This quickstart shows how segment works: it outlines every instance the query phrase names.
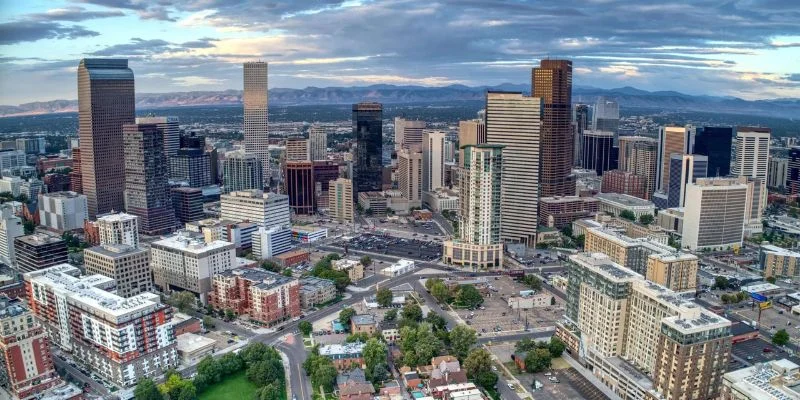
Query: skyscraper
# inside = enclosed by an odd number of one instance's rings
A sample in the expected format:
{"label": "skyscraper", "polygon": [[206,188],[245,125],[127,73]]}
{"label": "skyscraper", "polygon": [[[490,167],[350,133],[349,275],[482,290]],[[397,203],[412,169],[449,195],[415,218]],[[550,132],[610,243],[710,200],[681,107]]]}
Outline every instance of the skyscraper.
{"label": "skyscraper", "polygon": [[580,166],[582,161],[582,154],[581,154],[583,139],[583,134],[585,130],[589,129],[589,107],[584,104],[575,104],[573,112],[573,125],[574,143],[573,162],[575,166]]}
{"label": "skyscraper", "polygon": [[244,91],[243,96],[244,118],[244,135],[245,151],[258,156],[262,166],[262,177],[264,181],[264,186],[268,185],[271,177],[270,166],[268,123],[268,64],[264,62],[246,62],[243,66]]}
{"label": "skyscraper", "polygon": [[382,127],[382,104],[366,102],[352,105],[353,133],[356,143],[353,158],[353,189],[354,202],[357,198],[359,192],[379,191],[382,189],[382,152],[383,148]]}
{"label": "skyscraper", "polygon": [[613,168],[612,161],[612,153],[614,138],[614,133],[609,131],[585,130],[582,136],[582,160],[581,167],[585,169],[595,170],[598,176],[602,176],[604,172]]}
{"label": "skyscraper", "polygon": [[286,139],[285,146],[285,159],[288,161],[309,161],[310,157],[309,144],[309,140],[302,137],[291,137]]}
{"label": "skyscraper", "polygon": [[693,183],[699,178],[706,178],[708,172],[709,158],[703,155],[685,154],[672,154],[671,159],[668,193],[668,202],[667,206],[662,208],[684,207],[685,203],[687,185]]}
{"label": "skyscraper", "polygon": [[426,127],[426,122],[417,120],[407,120],[397,116],[394,123],[395,135],[395,150],[398,150],[404,147],[414,147],[418,150],[422,142],[422,135],[423,131]]}
{"label": "skyscraper", "polygon": [[780,157],[770,156],[769,158],[768,177],[767,186],[781,190],[784,189],[787,181],[788,171],[789,159]]}
{"label": "skyscraper", "polygon": [[178,150],[180,147],[180,139],[179,118],[174,116],[159,117],[153,116],[149,116],[147,117],[137,117],[135,121],[136,124],[156,124],[163,134],[164,143],[163,145],[165,157],[168,159],[171,157],[176,155]]}
{"label": "skyscraper", "polygon": [[89,214],[92,218],[99,214],[124,209],[124,184],[124,166],[122,125],[135,122],[135,110],[134,77],[126,59],[82,59],[78,68],[79,117],[78,122],[81,152],[82,191],[87,197]]}
{"label": "skyscraper", "polygon": [[313,177],[313,163],[310,161],[287,161],[285,165],[284,178],[285,176],[284,187],[289,199],[289,204],[292,210],[296,214],[313,214],[315,210],[315,187]]}
{"label": "skyscraper", "polygon": [[794,195],[800,194],[800,147],[793,147],[789,153],[789,159],[787,169],[787,174],[785,187],[786,187],[789,194]]}
{"label": "skyscraper", "polygon": [[125,169],[125,203],[127,212],[140,218],[139,227],[143,233],[150,235],[157,235],[169,232],[176,227],[176,223],[168,183],[169,173],[165,157],[163,131],[158,124],[127,124],[123,126]]}
{"label": "skyscraper", "polygon": [[695,127],[688,125],[684,127],[670,126],[661,127],[659,131],[659,140],[657,174],[656,178],[657,186],[657,190],[664,192],[668,190],[670,167],[670,158],[673,153],[682,154],[690,154],[694,153]]}
{"label": "skyscraper", "polygon": [[[477,145],[486,143],[486,127],[484,119],[473,119],[475,120],[459,121],[458,145],[461,147],[468,145]],[[459,163],[463,168],[463,161],[464,157],[463,150],[459,150]]]}
{"label": "skyscraper", "polygon": [[353,223],[353,207],[352,184],[351,180],[343,178],[339,178],[329,182],[328,206],[331,217],[341,223]]}
{"label": "skyscraper", "polygon": [[538,196],[545,197],[575,195],[575,177],[571,174],[573,163],[573,144],[571,118],[572,62],[567,60],[541,60],[539,67],[533,68],[531,93],[534,98],[541,98],[542,107],[541,124],[541,153],[539,176],[540,191]]}
{"label": "skyscraper", "polygon": [[769,149],[771,134],[770,128],[750,127],[744,127],[740,126],[736,128],[736,134],[735,155],[733,167],[731,173],[736,176],[743,176],[767,179]]}
{"label": "skyscraper", "polygon": [[748,186],[741,178],[706,178],[697,180],[696,183],[687,185],[686,202],[682,235],[682,246],[691,250],[706,249],[724,249],[731,246],[741,246],[742,242],[746,217]]}
{"label": "skyscraper", "polygon": [[423,174],[422,179],[422,191],[430,191],[438,189],[444,186],[444,163],[445,157],[444,153],[445,147],[445,132],[436,130],[426,130],[423,132],[422,145],[422,170]]}
{"label": "skyscraper", "polygon": [[398,188],[406,199],[415,206],[421,206],[421,201],[423,166],[423,156],[421,152],[406,148],[399,151],[397,156],[398,160],[397,174]]}
{"label": "skyscraper", "polygon": [[644,199],[650,200],[657,186],[658,152],[659,145],[658,140],[651,138],[640,136],[624,136],[619,139],[619,169],[645,177],[645,192]]}
{"label": "skyscraper", "polygon": [[733,138],[733,130],[729,127],[705,127],[698,128],[695,140],[694,153],[707,156],[709,162],[708,177],[724,177],[730,174],[731,153]]}
{"label": "skyscraper", "polygon": [[223,177],[225,192],[230,192],[251,189],[261,189],[263,186],[262,168],[260,160],[257,155],[240,152],[230,152],[226,154],[223,164]]}
{"label": "skyscraper", "polygon": [[310,160],[313,161],[325,161],[327,158],[327,133],[324,127],[315,123],[309,128]]}
{"label": "skyscraper", "polygon": [[538,217],[538,197],[542,196],[539,183],[540,133],[542,102],[541,98],[524,96],[520,93],[496,92],[489,91],[487,95],[486,112],[486,135],[488,144],[504,145],[502,157],[503,167],[502,177],[501,236],[506,241],[534,246],[536,241],[537,227],[534,216]]}
{"label": "skyscraper", "polygon": [[602,131],[612,132],[614,137],[614,144],[617,145],[619,125],[619,107],[618,103],[614,101],[601,96],[597,99],[594,110],[592,120],[592,129]]}

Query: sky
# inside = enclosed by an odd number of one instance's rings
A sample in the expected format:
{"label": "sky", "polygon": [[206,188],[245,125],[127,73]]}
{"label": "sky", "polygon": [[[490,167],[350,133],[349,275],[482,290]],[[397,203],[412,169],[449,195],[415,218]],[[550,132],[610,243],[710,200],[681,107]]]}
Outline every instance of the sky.
{"label": "sky", "polygon": [[663,0],[502,0],[226,0],[0,0],[0,104],[15,105],[27,102],[77,98],[77,68],[80,58],[126,57],[135,75],[137,93],[242,89],[242,61],[269,61],[269,86],[293,88],[382,84],[441,86],[456,84],[475,86],[530,82],[531,68],[544,58],[572,59],[575,85],[609,88],[631,86],[646,90],[671,90],[698,95],[733,96],[748,99],[800,97],[800,0],[748,0],[667,2]]}

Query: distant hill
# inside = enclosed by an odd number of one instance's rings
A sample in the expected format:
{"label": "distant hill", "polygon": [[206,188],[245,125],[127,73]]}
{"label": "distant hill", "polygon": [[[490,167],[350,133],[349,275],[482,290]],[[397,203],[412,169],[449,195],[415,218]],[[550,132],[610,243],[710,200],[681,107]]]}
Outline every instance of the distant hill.
{"label": "distant hill", "polygon": [[[308,87],[304,89],[275,88],[270,90],[270,104],[283,105],[347,104],[363,101],[375,101],[385,103],[430,103],[483,100],[486,90],[518,91],[529,92],[529,85],[507,83],[503,85],[471,87],[460,85],[437,87],[382,85],[375,85],[360,87]],[[750,101],[732,97],[694,96],[672,91],[661,91],[651,92],[630,87],[607,89],[577,86],[573,88],[573,103],[593,103],[600,95],[616,100],[622,108],[653,108],[668,111],[688,111],[754,115],[784,118],[794,118],[800,115],[800,99],[781,99]],[[241,104],[241,91],[236,90],[162,93],[137,93],[136,107],[140,109],[184,106]],[[55,100],[53,101],[28,103],[17,106],[0,106],[0,116],[27,115],[77,111],[77,100]]]}

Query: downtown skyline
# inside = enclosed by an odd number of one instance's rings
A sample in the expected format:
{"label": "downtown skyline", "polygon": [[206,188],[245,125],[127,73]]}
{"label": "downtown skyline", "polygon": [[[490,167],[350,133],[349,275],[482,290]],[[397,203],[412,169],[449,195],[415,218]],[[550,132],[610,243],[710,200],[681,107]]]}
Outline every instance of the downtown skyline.
{"label": "downtown skyline", "polygon": [[[439,1],[356,1],[334,2],[296,1],[265,5],[258,2],[203,1],[188,5],[162,1],[156,7],[141,1],[84,0],[3,4],[0,25],[0,83],[0,105],[77,98],[73,72],[82,57],[126,57],[137,74],[137,93],[241,89],[241,62],[262,60],[269,62],[271,87],[360,86],[378,83],[431,86],[462,84],[473,86],[523,82],[529,70],[543,58],[568,58],[574,61],[574,85],[605,88],[632,86],[647,90],[673,90],[690,94],[742,97],[746,99],[800,97],[800,75],[791,67],[800,61],[800,34],[794,23],[800,16],[800,5],[787,1],[706,1],[680,4],[622,1],[589,1],[563,8],[554,3]],[[10,79],[23,73],[28,79]]]}

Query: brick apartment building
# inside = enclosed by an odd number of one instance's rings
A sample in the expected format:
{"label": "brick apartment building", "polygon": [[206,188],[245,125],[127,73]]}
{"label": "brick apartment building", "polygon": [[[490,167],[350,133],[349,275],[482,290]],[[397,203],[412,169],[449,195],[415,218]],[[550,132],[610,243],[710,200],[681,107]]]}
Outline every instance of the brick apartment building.
{"label": "brick apartment building", "polygon": [[212,290],[209,296],[209,304],[218,309],[231,309],[239,315],[246,314],[254,321],[270,326],[300,315],[300,284],[298,280],[267,271],[260,268],[239,268],[215,275],[212,280]]}

